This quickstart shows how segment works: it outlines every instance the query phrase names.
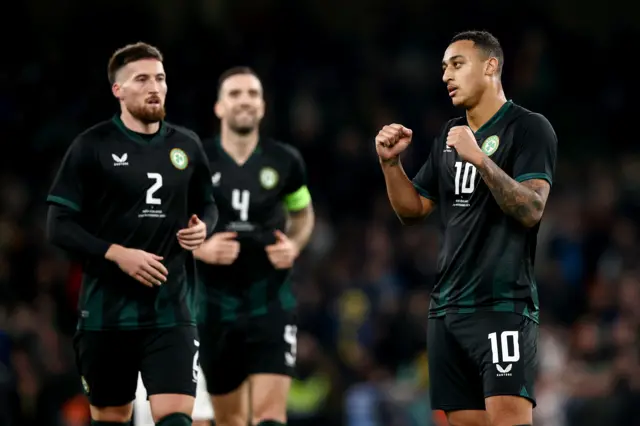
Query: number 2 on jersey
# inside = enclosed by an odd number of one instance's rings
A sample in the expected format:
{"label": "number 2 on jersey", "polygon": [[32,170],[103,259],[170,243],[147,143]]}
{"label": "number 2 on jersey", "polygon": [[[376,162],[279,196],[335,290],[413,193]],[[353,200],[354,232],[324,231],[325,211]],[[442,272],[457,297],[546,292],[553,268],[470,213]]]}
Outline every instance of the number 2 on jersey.
{"label": "number 2 on jersey", "polygon": [[161,174],[157,173],[147,173],[147,177],[152,180],[155,180],[155,182],[152,186],[147,189],[146,194],[146,203],[152,205],[161,205],[161,199],[154,197],[155,192],[162,187],[163,183],[163,179]]}
{"label": "number 2 on jersey", "polygon": [[471,163],[464,163],[459,161],[455,163],[456,174],[455,175],[455,195],[466,194],[473,194],[475,187],[475,181],[477,170]]}
{"label": "number 2 on jersey", "polygon": [[249,217],[250,194],[251,193],[247,190],[232,189],[232,207],[239,212],[241,222],[242,221],[247,221]]}

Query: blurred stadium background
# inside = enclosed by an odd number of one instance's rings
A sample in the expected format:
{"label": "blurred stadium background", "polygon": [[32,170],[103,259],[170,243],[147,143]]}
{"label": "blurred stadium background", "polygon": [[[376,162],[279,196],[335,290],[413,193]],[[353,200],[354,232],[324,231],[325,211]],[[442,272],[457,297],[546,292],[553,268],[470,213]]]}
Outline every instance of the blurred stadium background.
{"label": "blurred stadium background", "polygon": [[640,210],[640,160],[632,99],[637,99],[634,46],[640,34],[640,3],[621,0],[598,2],[559,0],[518,1],[366,0],[144,0],[134,1],[24,0],[6,8],[0,76],[0,390],[0,426],[86,426],[89,416],[71,351],[80,271],[44,240],[45,194],[64,151],[78,132],[117,111],[106,77],[107,58],[118,46],[141,40],[157,45],[165,53],[169,85],[168,116],[171,121],[194,128],[204,137],[216,131],[212,111],[218,73],[233,65],[250,65],[262,76],[268,105],[264,132],[298,147],[306,158],[318,219],[314,240],[298,264],[296,284],[300,302],[300,375],[294,384],[290,400],[291,425],[428,426],[442,423],[430,413],[425,338],[426,318],[439,235],[433,223],[402,230],[389,207],[372,140],[381,125],[398,121],[415,130],[415,143],[403,161],[412,175],[427,156],[426,146],[453,111],[440,78],[440,59],[451,35],[463,29],[488,29],[501,40],[506,54],[504,81],[508,98],[549,118],[560,137],[557,176],[540,232],[537,264],[542,310],[536,426],[640,425],[640,365],[639,361],[640,293],[638,221]]}

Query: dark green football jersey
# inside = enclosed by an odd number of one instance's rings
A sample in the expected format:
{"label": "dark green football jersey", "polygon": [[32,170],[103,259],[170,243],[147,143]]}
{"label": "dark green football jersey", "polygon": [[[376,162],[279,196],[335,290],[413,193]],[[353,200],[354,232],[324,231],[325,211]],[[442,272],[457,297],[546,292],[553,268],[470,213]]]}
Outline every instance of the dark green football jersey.
{"label": "dark green football jersey", "polygon": [[[467,124],[465,117],[450,120],[433,144],[429,157],[412,182],[421,195],[436,201],[443,230],[438,265],[437,281],[432,293],[430,316],[441,316],[447,313],[469,313],[477,311],[493,311],[514,312],[538,321],[539,312],[537,287],[534,275],[534,266],[538,226],[527,228],[503,212],[474,166],[460,158],[455,149],[447,147],[446,140],[450,128]],[[557,138],[552,126],[544,116],[527,110],[508,101],[490,120],[474,134],[483,151],[505,172],[519,182],[531,179],[543,179],[552,184],[557,152]]]}
{"label": "dark green football jersey", "polygon": [[178,230],[186,227],[192,214],[202,215],[206,205],[214,203],[208,161],[198,137],[191,131],[163,122],[159,131],[150,141],[126,128],[118,116],[111,120],[98,124],[78,136],[67,151],[46,201],[76,210],[81,226],[93,235],[107,242],[146,251],[163,257],[163,263],[168,271],[167,281],[160,286],[152,288],[146,287],[121,271],[115,263],[102,259],[83,258],[83,278],[79,304],[79,329],[88,330],[153,328],[180,325],[194,325],[196,312],[195,299],[196,292],[195,261],[191,253],[181,248],[176,237]]}
{"label": "dark green football jersey", "polygon": [[238,257],[232,265],[212,265],[198,262],[198,272],[205,296],[201,319],[205,321],[231,321],[241,318],[263,315],[275,310],[292,310],[295,306],[295,300],[291,288],[291,270],[275,270],[264,251],[266,246],[275,243],[274,230],[285,232],[288,212],[303,210],[312,201],[306,184],[306,170],[304,162],[298,151],[291,146],[271,140],[261,139],[252,155],[243,165],[239,165],[222,149],[219,137],[205,142],[204,146],[209,159],[215,196],[219,211],[219,218],[215,232],[233,231],[237,233],[241,248]]}

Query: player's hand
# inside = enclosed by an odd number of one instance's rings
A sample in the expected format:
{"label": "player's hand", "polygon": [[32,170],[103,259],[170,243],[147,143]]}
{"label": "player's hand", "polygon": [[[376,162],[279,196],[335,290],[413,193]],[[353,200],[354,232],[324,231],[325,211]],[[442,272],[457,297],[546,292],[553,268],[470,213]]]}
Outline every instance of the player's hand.
{"label": "player's hand", "polygon": [[472,131],[468,126],[455,126],[450,129],[446,141],[447,146],[452,147],[456,150],[461,159],[475,165],[481,163],[484,154],[480,148]]}
{"label": "player's hand", "polygon": [[269,259],[276,269],[288,269],[292,267],[299,254],[300,251],[297,245],[282,232],[277,229],[274,233],[276,239],[276,243],[268,246],[265,249]]}
{"label": "player's hand", "polygon": [[199,219],[197,215],[193,215],[188,223],[188,227],[178,231],[177,236],[180,246],[186,250],[192,251],[198,248],[204,241],[206,237],[206,224]]}
{"label": "player's hand", "polygon": [[149,287],[159,286],[166,281],[168,272],[164,265],[160,262],[164,259],[160,256],[137,249],[132,249],[113,244],[110,247],[105,255],[105,258],[117,264],[121,270],[141,283]]}
{"label": "player's hand", "polygon": [[223,232],[215,234],[201,245],[196,252],[196,258],[206,263],[224,265],[231,265],[238,257],[240,250],[240,244],[235,238],[237,237],[237,233],[233,232]]}
{"label": "player's hand", "polygon": [[405,127],[402,124],[393,124],[384,126],[378,133],[375,139],[376,145],[376,150],[379,157],[383,162],[395,159],[408,147],[412,139],[412,130]]}

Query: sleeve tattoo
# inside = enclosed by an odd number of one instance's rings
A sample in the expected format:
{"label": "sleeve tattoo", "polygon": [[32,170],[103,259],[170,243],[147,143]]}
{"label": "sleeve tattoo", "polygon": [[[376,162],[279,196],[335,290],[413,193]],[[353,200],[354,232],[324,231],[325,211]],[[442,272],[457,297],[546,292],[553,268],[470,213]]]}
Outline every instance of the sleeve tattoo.
{"label": "sleeve tattoo", "polygon": [[484,157],[481,163],[477,168],[486,184],[489,188],[500,208],[507,214],[511,216],[527,227],[533,227],[539,222],[542,216],[550,189],[549,183],[542,179],[532,179],[519,183],[508,175],[488,157]]}

